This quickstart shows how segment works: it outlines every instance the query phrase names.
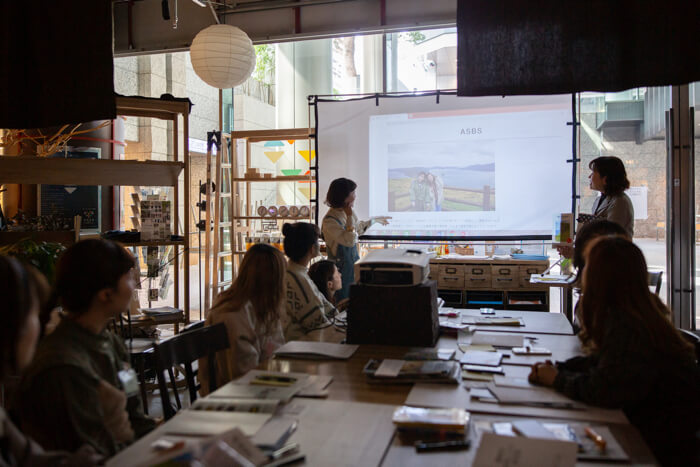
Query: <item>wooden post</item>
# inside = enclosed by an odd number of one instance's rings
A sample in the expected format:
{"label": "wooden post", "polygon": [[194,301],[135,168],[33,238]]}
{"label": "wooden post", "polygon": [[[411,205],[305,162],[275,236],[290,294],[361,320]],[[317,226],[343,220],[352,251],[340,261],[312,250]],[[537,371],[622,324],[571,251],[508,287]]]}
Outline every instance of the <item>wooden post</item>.
{"label": "wooden post", "polygon": [[205,317],[209,310],[210,306],[210,289],[211,285],[210,280],[211,230],[211,213],[212,207],[211,184],[211,150],[208,150],[206,157],[206,192],[205,201],[206,205],[205,226],[205,281],[204,288],[205,294],[204,299]]}
{"label": "wooden post", "polygon": [[[180,289],[179,252],[179,248],[176,244],[172,251],[173,256],[174,278],[174,307],[179,309],[180,301],[179,291]],[[179,213],[179,176],[175,181],[173,197],[172,216],[172,227],[173,234],[178,234],[180,222]],[[179,161],[179,150],[178,125],[179,113],[172,113],[173,131],[173,159],[175,162]],[[186,162],[184,158],[183,156],[183,162]]]}
{"label": "wooden post", "polygon": [[220,257],[219,255],[221,242],[220,227],[221,210],[222,198],[221,199],[222,189],[221,164],[222,154],[225,148],[222,140],[221,148],[217,149],[215,168],[215,180],[216,189],[214,199],[214,227],[213,250],[212,294],[212,300],[214,300],[218,294],[219,270],[219,265]]}

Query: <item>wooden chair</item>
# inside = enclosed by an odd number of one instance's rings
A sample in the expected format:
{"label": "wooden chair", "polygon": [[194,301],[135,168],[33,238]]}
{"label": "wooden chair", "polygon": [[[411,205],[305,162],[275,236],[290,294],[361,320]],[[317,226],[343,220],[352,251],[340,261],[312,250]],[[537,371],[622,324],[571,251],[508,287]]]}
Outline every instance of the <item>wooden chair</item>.
{"label": "wooden chair", "polygon": [[660,292],[662,281],[663,271],[657,271],[655,272],[648,272],[648,283],[649,287],[654,287],[654,293],[658,296]]}
{"label": "wooden chair", "polygon": [[194,321],[187,325],[183,327],[182,332],[186,332],[203,328],[204,326],[205,321],[204,320],[200,320],[198,321]]}
{"label": "wooden chair", "polygon": [[695,349],[695,353],[698,364],[700,365],[700,335],[695,332],[683,329],[678,329],[684,339],[689,343],[693,345]]}
{"label": "wooden chair", "polygon": [[[197,391],[200,387],[195,384],[195,374],[192,363],[203,357],[208,357],[208,368],[201,368],[200,371],[208,371],[211,389],[217,388],[215,365],[215,355],[217,351],[227,349],[229,345],[227,330],[223,322],[215,325],[180,333],[154,346],[154,360],[160,394],[163,407],[163,413],[166,420],[174,416],[177,411],[182,408],[175,377],[172,367],[183,366],[185,370],[185,379],[190,397],[190,402],[194,402],[197,398]],[[167,372],[170,379],[170,384],[175,400],[176,410],[171,403],[169,391],[164,372]]]}

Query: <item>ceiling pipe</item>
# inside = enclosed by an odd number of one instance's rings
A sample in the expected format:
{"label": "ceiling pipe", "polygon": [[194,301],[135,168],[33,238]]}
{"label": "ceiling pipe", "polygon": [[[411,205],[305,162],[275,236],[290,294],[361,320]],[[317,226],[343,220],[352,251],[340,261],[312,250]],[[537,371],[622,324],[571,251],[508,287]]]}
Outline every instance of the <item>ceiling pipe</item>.
{"label": "ceiling pipe", "polygon": [[303,0],[298,2],[290,1],[284,1],[273,3],[262,3],[250,6],[241,5],[219,12],[219,16],[223,16],[233,14],[245,13],[259,11],[266,11],[278,9],[285,9],[326,4],[339,3],[354,1],[357,0]]}

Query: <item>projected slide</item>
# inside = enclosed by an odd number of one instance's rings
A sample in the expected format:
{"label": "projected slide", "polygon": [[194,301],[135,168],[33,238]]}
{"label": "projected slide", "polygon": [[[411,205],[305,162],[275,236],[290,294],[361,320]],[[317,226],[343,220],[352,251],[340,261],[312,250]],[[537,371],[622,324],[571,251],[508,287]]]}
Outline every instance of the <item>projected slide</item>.
{"label": "projected slide", "polygon": [[[432,144],[425,143],[409,144],[393,144],[388,147],[388,212],[411,211],[495,211],[495,155],[493,149],[488,149],[488,144],[467,149],[461,144],[450,142],[439,142]],[[455,154],[464,154],[459,160],[455,160]]]}
{"label": "projected slide", "polygon": [[[332,158],[332,167],[320,169],[320,173],[351,178],[358,183],[356,211],[361,218],[372,216],[392,216],[389,226],[374,225],[364,235],[382,237],[469,238],[543,238],[551,235],[554,216],[571,210],[571,165],[565,161],[571,158],[572,141],[570,96],[545,96],[501,98],[445,98],[441,95],[441,104],[436,104],[434,98],[414,97],[387,99],[377,106],[375,101],[323,104],[334,113],[319,112],[319,165]],[[326,125],[322,124],[324,115],[331,119]],[[321,194],[325,182],[321,179]]]}

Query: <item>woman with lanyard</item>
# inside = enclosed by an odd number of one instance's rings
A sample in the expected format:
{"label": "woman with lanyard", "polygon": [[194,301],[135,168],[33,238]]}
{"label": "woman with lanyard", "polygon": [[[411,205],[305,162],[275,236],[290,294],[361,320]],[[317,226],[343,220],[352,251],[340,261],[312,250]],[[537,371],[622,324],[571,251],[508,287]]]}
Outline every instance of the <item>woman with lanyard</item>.
{"label": "woman with lanyard", "polygon": [[326,204],[331,207],[322,222],[322,234],[327,247],[328,260],[335,261],[342,278],[342,288],[336,292],[336,300],[341,300],[349,297],[349,287],[354,281],[354,264],[359,258],[357,246],[358,237],[366,231],[375,221],[384,225],[388,225],[387,217],[374,217],[367,221],[360,221],[352,209],[356,198],[355,190],[358,184],[348,178],[339,178],[332,181],[327,192]]}
{"label": "woman with lanyard", "polygon": [[619,158],[612,156],[606,156],[597,158],[590,162],[589,167],[592,171],[589,177],[591,189],[598,191],[602,194],[594,202],[592,212],[593,217],[605,219],[616,223],[624,228],[629,238],[633,238],[634,228],[634,210],[631,199],[623,192],[631,186],[623,163]]}
{"label": "woman with lanyard", "polygon": [[[589,176],[590,188],[601,193],[594,201],[591,215],[581,214],[578,219],[577,237],[583,225],[592,221],[603,219],[619,225],[631,241],[634,231],[634,210],[631,200],[624,192],[630,185],[623,162],[619,158],[612,156],[603,156],[593,160],[588,164],[591,171]],[[576,244],[569,246],[561,246],[557,247],[558,252],[565,258],[574,258],[576,255],[574,251]]]}

